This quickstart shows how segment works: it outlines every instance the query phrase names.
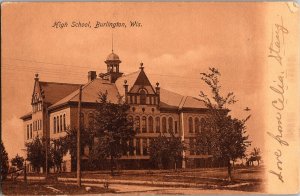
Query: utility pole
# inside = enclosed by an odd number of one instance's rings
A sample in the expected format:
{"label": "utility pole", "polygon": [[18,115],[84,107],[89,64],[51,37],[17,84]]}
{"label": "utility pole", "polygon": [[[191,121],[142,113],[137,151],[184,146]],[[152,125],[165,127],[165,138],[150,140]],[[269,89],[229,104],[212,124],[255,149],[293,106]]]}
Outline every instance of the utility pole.
{"label": "utility pole", "polygon": [[78,111],[78,121],[77,138],[77,184],[79,188],[81,185],[81,176],[80,159],[81,159],[80,156],[80,137],[81,121],[81,102],[82,90],[82,86],[81,84],[79,90],[79,94]]}
{"label": "utility pole", "polygon": [[[48,149],[48,130],[47,123],[45,120],[46,125],[45,132],[44,130],[45,136],[45,140],[46,138],[45,145],[45,149],[46,147],[45,151],[46,157],[45,156],[46,162],[46,166],[45,170],[46,180],[48,176],[48,152],[49,154]],[[46,105],[46,119],[47,119],[49,118],[48,113],[48,108]]]}

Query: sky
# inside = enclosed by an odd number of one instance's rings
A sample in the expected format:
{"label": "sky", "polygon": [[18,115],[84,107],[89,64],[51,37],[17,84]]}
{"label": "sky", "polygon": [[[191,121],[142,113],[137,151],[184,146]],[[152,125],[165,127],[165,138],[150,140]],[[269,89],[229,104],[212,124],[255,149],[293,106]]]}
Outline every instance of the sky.
{"label": "sky", "polygon": [[[266,58],[264,23],[265,3],[186,3],[85,3],[8,3],[2,4],[2,15],[1,28],[2,34],[1,51],[2,69],[1,67],[2,97],[2,139],[10,158],[14,157],[17,153],[21,154],[24,147],[23,121],[19,118],[31,110],[30,102],[34,83],[34,75],[38,72],[41,81],[77,83],[87,83],[87,71],[96,70],[97,74],[106,70],[105,59],[112,51],[112,33],[114,52],[119,55],[122,62],[120,66],[121,72],[130,73],[138,70],[140,62],[144,63],[145,70],[153,84],[158,81],[163,88],[174,91],[180,94],[198,97],[201,90],[209,94],[209,90],[201,79],[200,72],[207,72],[209,66],[218,68],[221,73],[222,93],[234,92],[239,101],[235,105],[230,107],[232,115],[238,118],[245,118],[248,114],[252,115],[247,125],[247,130],[253,147],[263,147],[264,118],[263,113],[265,56]],[[126,24],[126,28],[94,28],[97,21],[102,22],[118,22]],[[73,22],[90,23],[92,28],[82,28],[70,27]],[[55,22],[69,23],[67,28],[52,28]],[[141,23],[141,27],[130,27],[130,21],[136,21]],[[243,111],[247,107],[251,108],[249,112]]]}

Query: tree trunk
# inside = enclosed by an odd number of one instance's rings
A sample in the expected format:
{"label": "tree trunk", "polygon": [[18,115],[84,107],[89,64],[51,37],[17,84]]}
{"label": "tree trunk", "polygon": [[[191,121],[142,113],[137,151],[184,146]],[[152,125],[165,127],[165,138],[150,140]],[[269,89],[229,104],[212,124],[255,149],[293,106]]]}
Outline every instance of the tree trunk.
{"label": "tree trunk", "polygon": [[231,167],[230,159],[229,158],[227,162],[228,176],[228,180],[231,181],[232,180]]}
{"label": "tree trunk", "polygon": [[258,164],[259,167],[259,160],[257,160]]}

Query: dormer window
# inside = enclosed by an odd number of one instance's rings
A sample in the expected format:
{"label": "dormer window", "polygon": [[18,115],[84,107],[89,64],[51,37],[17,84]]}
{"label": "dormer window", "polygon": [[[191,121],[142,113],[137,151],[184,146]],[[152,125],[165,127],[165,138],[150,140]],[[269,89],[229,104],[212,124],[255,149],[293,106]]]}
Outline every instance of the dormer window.
{"label": "dormer window", "polygon": [[146,94],[145,90],[141,90],[140,93],[140,104],[141,104],[145,105],[146,103]]}

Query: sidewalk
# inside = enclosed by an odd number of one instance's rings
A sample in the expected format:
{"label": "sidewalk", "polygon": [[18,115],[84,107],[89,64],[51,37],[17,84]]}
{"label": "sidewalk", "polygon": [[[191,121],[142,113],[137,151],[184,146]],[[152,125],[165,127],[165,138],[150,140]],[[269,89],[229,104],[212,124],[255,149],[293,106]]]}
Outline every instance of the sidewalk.
{"label": "sidewalk", "polygon": [[[252,184],[250,183],[240,183],[232,185],[223,186],[213,185],[209,185],[205,183],[194,183],[176,182],[172,182],[152,181],[132,180],[125,180],[105,179],[98,179],[82,178],[81,181],[86,183],[101,184],[107,183],[112,184],[134,185],[154,186],[165,187],[180,187],[199,188],[207,188],[205,189],[212,188],[219,188],[223,187],[224,188],[236,187],[248,185]],[[76,182],[78,178],[64,178],[60,177],[59,176],[58,181],[67,182]]]}

